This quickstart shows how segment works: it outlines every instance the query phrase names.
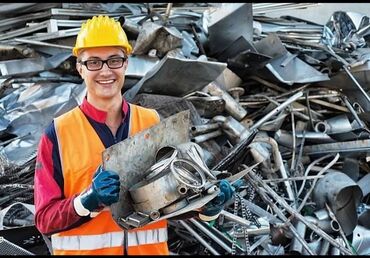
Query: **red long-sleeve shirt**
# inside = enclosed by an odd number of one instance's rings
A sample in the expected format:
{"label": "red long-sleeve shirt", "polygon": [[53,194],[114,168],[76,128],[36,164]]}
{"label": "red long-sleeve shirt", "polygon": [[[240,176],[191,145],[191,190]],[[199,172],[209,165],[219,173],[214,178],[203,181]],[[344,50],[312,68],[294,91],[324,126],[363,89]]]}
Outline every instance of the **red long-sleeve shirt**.
{"label": "red long-sleeve shirt", "polygon": [[[64,187],[63,172],[61,166],[58,144],[55,129],[53,121],[45,130],[40,140],[36,160],[36,164],[34,180],[35,225],[41,233],[48,235],[73,228],[80,225],[90,219],[89,217],[81,217],[74,211],[73,202],[74,197],[69,198],[65,198],[63,191]],[[118,142],[122,141],[128,137],[129,121],[129,106],[127,102],[123,100],[122,107],[122,111],[123,117],[122,122],[115,136],[111,132],[108,126],[105,124],[107,113],[97,109],[87,102],[86,97],[83,102],[79,107],[86,116],[88,120],[97,133],[103,144],[107,148]],[[78,132],[70,132],[73,133],[80,133]]]}

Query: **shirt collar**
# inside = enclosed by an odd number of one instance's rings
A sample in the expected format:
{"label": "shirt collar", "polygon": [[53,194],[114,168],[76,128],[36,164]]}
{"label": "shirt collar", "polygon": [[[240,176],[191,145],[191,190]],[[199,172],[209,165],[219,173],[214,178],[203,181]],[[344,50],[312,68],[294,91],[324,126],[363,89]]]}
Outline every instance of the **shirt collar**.
{"label": "shirt collar", "polygon": [[[107,115],[107,112],[103,111],[98,109],[88,102],[86,96],[85,97],[81,105],[80,106],[81,110],[85,113],[84,114],[88,116],[94,120],[101,123],[105,123]],[[123,122],[125,118],[128,111],[128,104],[126,100],[124,99],[123,98],[122,105],[122,120]]]}

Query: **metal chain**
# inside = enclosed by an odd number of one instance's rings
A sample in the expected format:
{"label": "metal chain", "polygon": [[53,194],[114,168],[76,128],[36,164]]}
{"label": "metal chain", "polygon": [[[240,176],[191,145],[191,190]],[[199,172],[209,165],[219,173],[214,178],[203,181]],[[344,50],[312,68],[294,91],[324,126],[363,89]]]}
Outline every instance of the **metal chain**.
{"label": "metal chain", "polygon": [[[251,221],[259,228],[261,227],[261,225],[257,219],[255,215],[254,216],[248,207],[249,206],[244,205],[246,210],[247,218],[247,219]],[[248,201],[251,202],[252,202],[255,196],[255,189],[249,185],[250,186],[247,191]],[[243,200],[242,198],[242,202],[244,202]]]}
{"label": "metal chain", "polygon": [[[238,216],[239,203],[240,201],[242,213],[242,218],[249,220],[253,222],[254,222],[257,227],[261,227],[261,225],[256,218],[252,213],[245,203],[241,195],[235,192],[234,197],[234,215]],[[233,231],[234,233],[232,241],[232,250],[231,254],[234,255],[236,254],[236,243],[237,239],[236,234],[238,226],[238,224],[234,222],[233,227]],[[250,248],[250,244],[246,225],[242,225],[242,230],[244,234],[247,255],[251,254]],[[248,186],[246,195],[248,196],[248,201],[252,202],[255,196],[255,190],[253,187],[249,187]]]}
{"label": "metal chain", "polygon": [[[236,241],[237,239],[236,234],[237,228],[237,224],[238,223],[234,222],[233,227],[233,231],[232,248],[231,254],[234,255],[236,254]],[[234,210],[233,214],[237,216],[239,203],[239,198],[237,197],[237,193],[235,193],[234,196]]]}
{"label": "metal chain", "polygon": [[[248,228],[244,225],[242,225],[242,232],[243,230],[245,240],[246,248],[247,255],[250,255],[250,244],[247,229]],[[237,198],[239,198],[241,203],[242,217],[243,219],[247,219],[247,210],[246,205],[242,198],[239,194],[236,194]]]}

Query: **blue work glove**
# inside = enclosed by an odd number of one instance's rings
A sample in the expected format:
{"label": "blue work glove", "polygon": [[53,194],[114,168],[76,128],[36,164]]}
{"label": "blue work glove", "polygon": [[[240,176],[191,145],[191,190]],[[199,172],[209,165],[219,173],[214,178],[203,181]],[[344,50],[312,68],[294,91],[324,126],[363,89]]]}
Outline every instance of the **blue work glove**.
{"label": "blue work glove", "polygon": [[199,217],[204,221],[210,221],[218,218],[219,215],[224,208],[226,202],[231,199],[235,191],[234,187],[226,180],[222,179],[219,184],[220,193],[213,199],[203,207],[199,213]]}
{"label": "blue work glove", "polygon": [[74,207],[78,215],[83,216],[89,215],[93,217],[96,213],[100,211],[106,206],[108,206],[118,201],[119,198],[120,184],[119,176],[116,172],[105,170],[100,166],[99,166],[94,175],[91,185],[84,191],[74,199]]}

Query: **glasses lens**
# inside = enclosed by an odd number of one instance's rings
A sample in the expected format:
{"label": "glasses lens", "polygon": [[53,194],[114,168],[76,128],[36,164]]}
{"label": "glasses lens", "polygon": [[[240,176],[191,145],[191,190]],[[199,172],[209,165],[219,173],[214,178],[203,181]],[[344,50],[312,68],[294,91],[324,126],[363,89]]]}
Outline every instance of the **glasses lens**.
{"label": "glasses lens", "polygon": [[109,68],[118,68],[122,67],[125,59],[123,58],[110,58],[112,59],[108,59],[107,62]]}
{"label": "glasses lens", "polygon": [[90,70],[98,70],[102,68],[103,61],[101,60],[90,60],[86,61],[86,67]]}

